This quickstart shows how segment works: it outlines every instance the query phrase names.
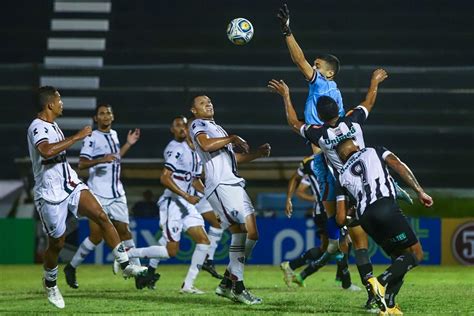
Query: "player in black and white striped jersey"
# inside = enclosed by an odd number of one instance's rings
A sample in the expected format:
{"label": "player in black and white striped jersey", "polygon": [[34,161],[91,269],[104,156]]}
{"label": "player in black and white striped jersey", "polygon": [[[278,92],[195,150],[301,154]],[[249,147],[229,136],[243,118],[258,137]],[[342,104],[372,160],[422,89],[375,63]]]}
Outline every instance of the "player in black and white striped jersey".
{"label": "player in black and white striped jersey", "polygon": [[337,152],[343,164],[338,177],[337,217],[339,224],[343,222],[346,217],[346,194],[350,195],[356,202],[356,217],[363,228],[384,250],[392,259],[392,265],[377,277],[370,276],[367,280],[381,310],[383,315],[394,314],[400,310],[395,303],[395,297],[401,288],[405,274],[423,259],[423,250],[412,228],[396,202],[395,194],[394,181],[390,175],[388,167],[395,171],[417,194],[420,202],[426,207],[430,207],[434,204],[432,198],[426,194],[407,165],[400,161],[398,157],[384,147],[360,149],[352,139],[346,139],[337,145]]}

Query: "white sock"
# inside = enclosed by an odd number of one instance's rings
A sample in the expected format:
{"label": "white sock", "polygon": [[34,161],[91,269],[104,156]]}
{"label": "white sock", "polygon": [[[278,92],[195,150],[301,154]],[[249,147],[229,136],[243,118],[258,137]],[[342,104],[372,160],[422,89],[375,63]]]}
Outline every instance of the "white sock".
{"label": "white sock", "polygon": [[116,261],[120,263],[125,263],[129,261],[129,258],[127,253],[124,248],[122,243],[119,243],[112,251],[113,254],[115,258]]}
{"label": "white sock", "polygon": [[229,254],[230,264],[229,262],[232,280],[239,281],[243,280],[244,267],[245,257],[245,249],[246,233],[238,233],[236,234],[232,234],[231,244],[230,247]]}
{"label": "white sock", "polygon": [[208,253],[208,260],[212,260],[214,259],[214,255],[218,246],[220,240],[221,240],[223,232],[223,229],[217,228],[215,228],[211,226],[209,229],[208,234],[209,242],[210,240],[210,245]]}
{"label": "white sock", "polygon": [[81,244],[74,255],[70,263],[70,264],[73,268],[77,268],[84,260],[88,254],[96,248],[96,245],[90,241],[89,237],[86,237]]}
{"label": "white sock", "polygon": [[[160,259],[156,258],[151,258],[149,261],[149,266],[155,269],[156,269],[159,263],[160,263]],[[166,246],[167,242],[164,236],[162,235],[160,239],[158,241],[158,245],[161,246]]]}
{"label": "white sock", "polygon": [[166,247],[162,246],[148,246],[150,247],[137,248],[133,248],[131,249],[127,252],[130,257],[135,258],[151,258],[168,259],[169,257],[168,251],[167,251]]}
{"label": "white sock", "polygon": [[199,273],[209,250],[210,245],[206,244],[197,244],[193,253],[191,263],[183,285],[184,288],[189,288],[194,285],[194,281]]}
{"label": "white sock", "polygon": [[254,248],[258,240],[252,240],[247,238],[245,244],[245,255],[246,261],[249,260],[252,254]]}
{"label": "white sock", "polygon": [[44,268],[44,276],[45,280],[52,282],[56,282],[58,273],[58,266],[56,266],[56,267],[52,269]]}
{"label": "white sock", "polygon": [[[127,251],[128,251],[133,248],[136,248],[133,239],[128,239],[130,240],[124,240],[123,243],[126,250]],[[129,256],[130,257],[130,261],[132,264],[140,266],[141,265],[140,260],[141,259],[137,258],[133,257],[133,258]]]}

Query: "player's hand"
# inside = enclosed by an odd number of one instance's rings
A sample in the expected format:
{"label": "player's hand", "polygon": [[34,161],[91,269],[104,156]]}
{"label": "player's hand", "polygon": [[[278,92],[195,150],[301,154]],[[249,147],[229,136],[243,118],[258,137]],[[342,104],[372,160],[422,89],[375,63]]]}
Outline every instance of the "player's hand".
{"label": "player's hand", "polygon": [[379,83],[383,82],[388,76],[387,72],[383,69],[377,69],[373,72],[372,77],[372,82]]}
{"label": "player's hand", "polygon": [[289,95],[289,88],[283,80],[278,80],[272,79],[268,84],[267,86],[271,91],[279,94],[283,97],[288,97]]}
{"label": "player's hand", "polygon": [[184,197],[186,201],[193,205],[195,205],[200,201],[200,197],[192,195],[186,194],[186,196]]}
{"label": "player's hand", "polygon": [[129,145],[133,145],[139,140],[140,136],[140,129],[136,129],[134,130],[129,130],[127,137],[127,142]]}
{"label": "player's hand", "polygon": [[426,207],[431,207],[434,203],[432,197],[425,193],[426,192],[420,191],[422,192],[418,193],[418,196],[420,203]]}
{"label": "player's hand", "polygon": [[77,141],[84,139],[86,137],[91,135],[92,133],[92,127],[90,126],[85,126],[82,130],[78,131],[74,136],[74,139]]}
{"label": "player's hand", "polygon": [[100,162],[103,163],[110,163],[118,159],[117,155],[113,154],[108,154],[106,155],[100,159]]}
{"label": "player's hand", "polygon": [[233,144],[237,147],[238,147],[243,150],[244,153],[248,153],[249,151],[249,146],[247,142],[243,139],[240,137],[236,135],[232,135],[233,138],[232,143]]}
{"label": "player's hand", "polygon": [[291,218],[293,210],[292,205],[291,199],[287,199],[286,203],[285,212],[286,216],[289,218]]}
{"label": "player's hand", "polygon": [[290,24],[290,13],[286,3],[279,9],[277,16],[277,17],[280,23],[281,30],[284,36],[288,36],[291,35],[291,30],[289,26]]}
{"label": "player's hand", "polygon": [[270,144],[266,143],[260,146],[259,147],[257,151],[260,157],[269,157],[271,152],[271,148]]}

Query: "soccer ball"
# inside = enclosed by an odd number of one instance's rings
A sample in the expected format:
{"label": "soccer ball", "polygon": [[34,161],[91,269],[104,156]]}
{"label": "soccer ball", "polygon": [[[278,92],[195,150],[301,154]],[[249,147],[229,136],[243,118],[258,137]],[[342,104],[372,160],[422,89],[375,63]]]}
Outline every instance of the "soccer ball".
{"label": "soccer ball", "polygon": [[227,34],[228,38],[233,44],[238,45],[243,45],[247,43],[252,39],[254,32],[253,26],[252,26],[251,22],[244,18],[236,18],[229,23],[227,27]]}

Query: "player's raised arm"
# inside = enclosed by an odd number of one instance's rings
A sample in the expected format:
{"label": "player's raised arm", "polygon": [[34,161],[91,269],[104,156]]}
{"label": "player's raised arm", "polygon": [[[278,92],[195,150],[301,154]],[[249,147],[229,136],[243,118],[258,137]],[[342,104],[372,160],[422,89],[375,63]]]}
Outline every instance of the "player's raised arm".
{"label": "player's raised arm", "polygon": [[296,189],[302,178],[298,173],[299,172],[295,172],[288,182],[287,191],[286,203],[285,212],[288,218],[291,218],[293,210],[291,200]]}
{"label": "player's raised arm", "polygon": [[306,59],[302,50],[296,41],[293,35],[289,26],[290,20],[289,9],[285,3],[279,10],[277,17],[280,22],[280,26],[283,34],[293,62],[294,62],[303,74],[307,80],[311,80],[314,74],[314,70],[311,65]]}
{"label": "player's raised arm", "polygon": [[369,88],[365,99],[360,105],[364,106],[367,110],[369,113],[372,109],[375,103],[377,95],[378,85],[385,80],[388,76],[387,72],[383,69],[377,69],[373,72]]}
{"label": "player's raised arm", "polygon": [[285,82],[283,80],[279,80],[272,79],[267,86],[270,90],[279,94],[283,97],[285,107],[285,111],[287,119],[288,124],[296,133],[300,134],[300,130],[304,123],[298,120],[295,110],[291,101],[289,89]]}
{"label": "player's raised arm", "polygon": [[140,129],[136,129],[134,130],[129,130],[126,143],[121,147],[120,152],[120,156],[123,157],[132,146],[139,140],[140,136]]}
{"label": "player's raised arm", "polygon": [[56,143],[50,143],[46,141],[42,142],[37,145],[37,148],[40,154],[43,158],[48,159],[53,157],[57,155],[63,151],[69,148],[77,142],[92,134],[92,130],[91,126],[86,126],[75,134],[74,135]]}
{"label": "player's raised arm", "polygon": [[431,207],[433,204],[433,199],[427,194],[426,194],[414,175],[408,166],[404,163],[395,155],[389,151],[385,151],[385,155],[384,159],[388,166],[396,172],[402,178],[404,182],[408,185],[417,193],[420,203],[427,207]]}

